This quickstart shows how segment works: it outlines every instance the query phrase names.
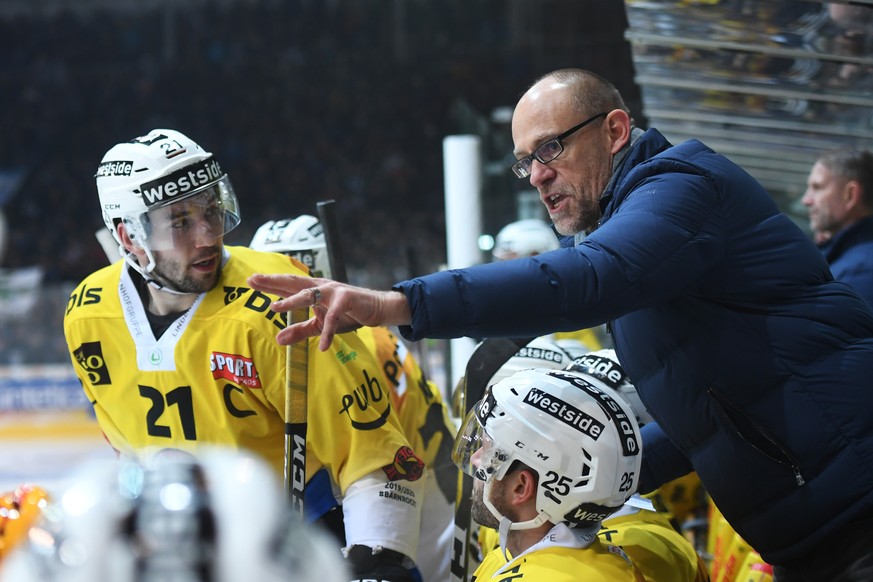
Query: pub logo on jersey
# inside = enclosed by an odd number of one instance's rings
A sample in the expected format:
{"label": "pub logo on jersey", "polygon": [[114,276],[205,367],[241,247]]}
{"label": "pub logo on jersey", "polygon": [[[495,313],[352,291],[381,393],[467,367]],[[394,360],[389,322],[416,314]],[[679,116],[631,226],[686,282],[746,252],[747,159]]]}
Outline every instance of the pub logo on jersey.
{"label": "pub logo on jersey", "polygon": [[81,344],[78,348],[73,351],[73,355],[77,363],[88,376],[88,382],[93,386],[111,384],[111,378],[102,351],[101,342],[86,342]]}
{"label": "pub logo on jersey", "polygon": [[254,389],[261,389],[262,387],[257,369],[252,359],[239,355],[220,352],[213,352],[210,357],[210,369],[215,380],[222,379],[226,380],[238,385]]}

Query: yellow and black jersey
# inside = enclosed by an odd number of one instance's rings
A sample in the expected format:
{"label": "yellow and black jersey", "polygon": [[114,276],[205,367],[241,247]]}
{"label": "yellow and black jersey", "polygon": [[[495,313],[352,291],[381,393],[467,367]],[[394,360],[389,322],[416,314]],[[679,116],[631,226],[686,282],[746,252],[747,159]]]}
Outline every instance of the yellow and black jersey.
{"label": "yellow and black jersey", "polygon": [[598,535],[604,542],[621,547],[640,571],[647,582],[709,582],[708,568],[689,541],[675,529],[664,514],[648,509],[639,508],[626,504],[622,510],[605,520]]}
{"label": "yellow and black jersey", "polygon": [[[274,298],[247,287],[246,279],[252,272],[306,274],[305,268],[286,256],[227,246],[221,276],[215,288],[199,296],[193,306],[158,338],[153,336],[144,308],[125,263],[120,261],[87,277],[71,294],[63,323],[73,365],[109,444],[122,453],[132,453],[145,447],[196,448],[199,444],[221,445],[254,451],[269,461],[279,475],[283,474],[286,347],[276,344],[275,336],[286,324],[286,317],[269,309]],[[319,351],[315,338],[310,339],[306,481],[322,467],[327,468],[343,492],[359,478],[380,470],[389,480],[413,480],[421,474],[422,466],[403,434],[380,366],[356,334],[337,335],[330,350]]]}
{"label": "yellow and black jersey", "polygon": [[505,559],[499,547],[487,554],[472,578],[472,582],[574,582],[583,580],[587,582],[642,582],[641,575],[618,547],[604,544],[596,540],[589,545],[582,548],[553,545],[526,552],[516,558]]}
{"label": "yellow and black jersey", "polygon": [[386,327],[364,327],[357,332],[366,346],[375,354],[391,392],[392,403],[404,433],[412,447],[421,458],[430,471],[431,476],[439,481],[439,485],[447,500],[453,503],[456,494],[458,470],[450,458],[456,430],[437,386],[427,379],[419,364],[398,336]]}

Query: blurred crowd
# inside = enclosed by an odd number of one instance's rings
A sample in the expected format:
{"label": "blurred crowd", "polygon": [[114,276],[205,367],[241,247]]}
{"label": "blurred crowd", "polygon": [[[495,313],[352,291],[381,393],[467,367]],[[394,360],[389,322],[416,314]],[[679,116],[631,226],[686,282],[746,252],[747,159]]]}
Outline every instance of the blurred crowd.
{"label": "blurred crowd", "polygon": [[[5,319],[0,332],[0,364],[66,360],[59,324],[70,287],[107,261],[93,233],[103,226],[93,176],[99,160],[110,145],[161,126],[182,130],[210,150],[230,176],[240,200],[243,224],[227,236],[228,244],[247,244],[260,223],[276,217],[315,213],[317,200],[336,199],[350,280],[363,285],[386,286],[402,278],[436,269],[445,261],[442,141],[446,135],[476,132],[494,109],[512,103],[536,75],[559,66],[583,66],[609,75],[634,97],[630,51],[622,36],[626,23],[623,5],[606,0],[549,0],[537,6],[511,0],[420,2],[365,0],[241,0],[218,2],[154,2],[139,8],[88,8],[88,1],[60,13],[0,14],[0,173],[20,173],[20,186],[0,198],[10,228],[0,270],[39,266],[44,273],[38,311]],[[494,156],[505,156],[511,147],[504,138]],[[478,128],[471,121],[469,111],[480,114]],[[506,192],[506,205],[512,205],[512,192]]]}
{"label": "blurred crowd", "polygon": [[[367,279],[358,282],[382,286],[408,274],[408,256],[415,256],[420,269],[435,269],[444,258],[442,138],[466,131],[453,113],[461,100],[485,116],[495,107],[511,103],[539,71],[530,45],[512,27],[512,8],[523,17],[526,9],[506,0],[477,2],[265,1],[178,4],[134,13],[99,10],[39,17],[17,16],[0,21],[0,75],[4,86],[0,116],[5,138],[0,143],[0,169],[25,169],[26,177],[16,196],[4,208],[12,227],[9,248],[0,266],[9,268],[38,264],[46,269],[46,281],[76,281],[106,261],[92,234],[102,223],[92,176],[104,150],[121,139],[140,135],[157,126],[180,129],[212,151],[232,179],[243,207],[243,224],[228,242],[246,244],[259,224],[270,217],[314,213],[316,200],[337,199],[350,270]],[[622,56],[630,80],[630,52],[615,51],[627,22],[614,17],[613,46],[604,43],[602,22],[597,36],[574,47],[545,43],[537,45],[574,65],[613,69]],[[622,7],[600,0],[579,3],[553,0],[548,18],[576,19],[577,31],[596,26],[582,17],[596,8],[623,17]],[[604,46],[585,63],[573,58],[573,52],[592,41]],[[554,67],[555,59],[541,59],[543,70]]]}

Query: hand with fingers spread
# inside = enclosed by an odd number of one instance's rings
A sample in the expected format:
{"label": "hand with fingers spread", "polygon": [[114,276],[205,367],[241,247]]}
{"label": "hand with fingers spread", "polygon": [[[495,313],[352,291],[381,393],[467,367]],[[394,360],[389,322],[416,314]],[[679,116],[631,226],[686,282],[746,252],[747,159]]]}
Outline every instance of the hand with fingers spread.
{"label": "hand with fingers spread", "polygon": [[288,345],[312,336],[320,335],[319,349],[323,351],[329,347],[335,334],[351,331],[363,326],[394,325],[405,325],[411,321],[410,308],[405,296],[401,292],[372,290],[343,284],[326,279],[289,275],[253,274],[247,281],[252,288],[262,292],[277,295],[284,298],[274,302],[270,307],[277,312],[285,312],[297,309],[312,307],[313,317],[304,322],[293,324],[277,334],[279,344]]}

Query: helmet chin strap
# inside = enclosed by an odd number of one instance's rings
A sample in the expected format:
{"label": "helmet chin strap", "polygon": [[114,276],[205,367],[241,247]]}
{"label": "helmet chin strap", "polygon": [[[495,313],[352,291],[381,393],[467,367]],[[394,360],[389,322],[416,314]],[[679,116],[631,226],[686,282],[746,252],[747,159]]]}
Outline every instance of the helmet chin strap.
{"label": "helmet chin strap", "polygon": [[122,244],[119,250],[123,255],[127,263],[142,276],[146,283],[155,289],[164,292],[180,296],[187,295],[195,295],[197,293],[185,292],[170,288],[156,279],[150,276],[156,265],[152,252],[145,247],[144,250],[149,260],[149,264],[144,268],[139,264],[134,255],[125,249]]}
{"label": "helmet chin strap", "polygon": [[493,477],[487,480],[483,489],[483,501],[489,510],[500,522],[498,529],[501,552],[508,562],[509,559],[506,553],[506,547],[508,540],[508,535],[511,530],[527,530],[536,528],[550,521],[549,516],[541,510],[535,518],[521,522],[514,522],[504,515],[495,507],[490,498],[491,486],[495,478]]}

